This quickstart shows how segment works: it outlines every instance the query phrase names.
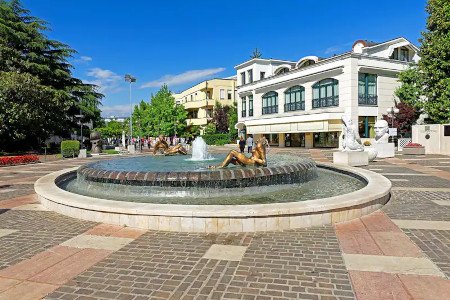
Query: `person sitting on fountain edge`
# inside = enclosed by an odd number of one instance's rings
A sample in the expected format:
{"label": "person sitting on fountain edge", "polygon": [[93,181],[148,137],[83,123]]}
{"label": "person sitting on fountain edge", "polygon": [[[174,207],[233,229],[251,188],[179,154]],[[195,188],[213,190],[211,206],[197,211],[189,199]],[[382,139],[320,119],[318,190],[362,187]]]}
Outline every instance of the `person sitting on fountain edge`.
{"label": "person sitting on fountain edge", "polygon": [[248,166],[267,166],[266,157],[266,149],[265,145],[264,140],[259,139],[256,144],[256,148],[252,150],[252,155],[249,159],[246,155],[235,150],[231,150],[225,159],[220,165],[214,166],[208,166],[212,169],[223,168],[227,167],[230,163],[235,165]]}

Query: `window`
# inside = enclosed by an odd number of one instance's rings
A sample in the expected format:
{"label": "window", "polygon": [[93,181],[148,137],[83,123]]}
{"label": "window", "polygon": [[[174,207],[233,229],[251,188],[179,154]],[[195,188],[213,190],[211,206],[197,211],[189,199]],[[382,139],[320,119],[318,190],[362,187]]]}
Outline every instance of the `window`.
{"label": "window", "polygon": [[190,101],[193,101],[193,95],[191,93],[190,97]]}
{"label": "window", "polygon": [[359,134],[361,138],[374,138],[375,136],[374,126],[375,122],[375,117],[373,116],[359,116],[358,119],[358,124]]}
{"label": "window", "polygon": [[261,80],[265,78],[265,72],[260,72],[260,80]]}
{"label": "window", "polygon": [[227,90],[227,98],[228,100],[232,100],[232,91],[231,90]]}
{"label": "window", "polygon": [[205,110],[206,114],[206,118],[211,118],[212,116],[212,110],[211,109],[207,109]]}
{"label": "window", "polygon": [[242,100],[241,115],[242,117],[246,117],[246,97],[242,97],[241,100]]}
{"label": "window", "polygon": [[390,58],[396,60],[404,61],[409,62],[410,60],[409,55],[409,51],[407,48],[403,47],[399,48],[395,48]]}
{"label": "window", "polygon": [[253,71],[251,70],[249,70],[247,71],[248,75],[248,79],[249,83],[252,83],[253,81]]}
{"label": "window", "polygon": [[359,73],[358,88],[358,104],[364,106],[377,106],[377,75],[364,73]]}
{"label": "window", "polygon": [[263,95],[262,100],[262,114],[269,114],[278,113],[278,93],[272,91]]}
{"label": "window", "polygon": [[246,83],[245,72],[242,72],[241,75],[241,85],[245,85]]}
{"label": "window", "polygon": [[249,95],[251,96],[248,96],[249,106],[249,117],[253,116],[253,95]]}
{"label": "window", "polygon": [[313,85],[313,96],[312,107],[315,108],[326,107],[339,106],[339,95],[338,80],[329,78],[320,81]]}
{"label": "window", "polygon": [[225,99],[225,90],[224,89],[220,89],[220,99]]}
{"label": "window", "polygon": [[286,73],[290,71],[290,69],[286,67],[284,67],[276,71],[276,75],[278,75]]}
{"label": "window", "polygon": [[206,99],[210,99],[211,97],[211,93],[212,92],[208,91],[206,93]]}
{"label": "window", "polygon": [[191,110],[193,111],[188,111],[188,117],[186,118],[190,119],[194,119],[198,118],[198,110]]}
{"label": "window", "polygon": [[305,91],[304,87],[300,86],[293,86],[285,91],[285,104],[284,111],[286,112],[291,111],[304,110],[305,108]]}

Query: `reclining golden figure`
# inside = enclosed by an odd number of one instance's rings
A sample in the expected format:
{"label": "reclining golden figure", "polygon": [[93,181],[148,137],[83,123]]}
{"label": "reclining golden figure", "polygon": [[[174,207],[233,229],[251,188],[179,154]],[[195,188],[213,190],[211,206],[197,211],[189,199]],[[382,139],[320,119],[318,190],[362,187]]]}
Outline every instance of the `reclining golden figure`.
{"label": "reclining golden figure", "polygon": [[156,142],[153,150],[153,154],[155,155],[159,152],[161,154],[168,155],[166,156],[178,154],[187,155],[187,151],[181,144],[175,145],[177,146],[169,147],[169,146],[165,139],[163,135],[160,135],[157,142]]}
{"label": "reclining golden figure", "polygon": [[252,155],[249,159],[246,155],[235,150],[231,150],[225,159],[220,165],[214,166],[208,166],[212,169],[223,168],[227,167],[230,163],[235,165],[248,166],[267,166],[266,157],[266,147],[267,139],[263,138],[257,141],[255,149],[252,150]]}

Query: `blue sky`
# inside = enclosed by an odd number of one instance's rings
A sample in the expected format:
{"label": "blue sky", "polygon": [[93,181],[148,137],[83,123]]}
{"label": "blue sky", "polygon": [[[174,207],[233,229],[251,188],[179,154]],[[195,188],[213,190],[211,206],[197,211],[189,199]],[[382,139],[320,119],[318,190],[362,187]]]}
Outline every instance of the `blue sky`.
{"label": "blue sky", "polygon": [[264,58],[275,58],[297,61],[301,56],[314,55],[325,57],[348,51],[355,40],[364,39],[382,42],[402,35],[416,44],[425,25],[425,0],[385,0],[369,1],[347,0],[298,0],[258,1],[252,0],[202,1],[88,0],[23,0],[23,4],[35,15],[49,22],[52,29],[47,35],[68,44],[79,53],[72,59],[75,77],[98,84],[105,95],[102,108],[104,116],[115,115],[125,116],[129,114],[128,86],[122,77],[128,72],[137,78],[137,82],[133,87],[133,102],[149,99],[151,94],[156,92],[161,84],[166,82],[172,91],[178,92],[205,79],[235,75],[234,66],[248,59],[253,49],[258,46]]}

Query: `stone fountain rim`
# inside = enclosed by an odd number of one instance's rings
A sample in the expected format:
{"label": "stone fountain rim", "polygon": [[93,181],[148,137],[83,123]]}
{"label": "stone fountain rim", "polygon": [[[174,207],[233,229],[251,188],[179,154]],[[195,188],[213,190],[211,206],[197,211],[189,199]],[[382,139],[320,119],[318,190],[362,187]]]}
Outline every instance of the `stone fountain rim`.
{"label": "stone fountain rim", "polygon": [[[383,176],[374,172],[358,168],[334,165],[329,163],[317,163],[318,167],[330,169],[342,173],[352,174],[364,179],[368,184],[362,189],[349,193],[332,197],[295,202],[262,204],[234,205],[192,205],[170,204],[160,204],[129,202],[101,199],[72,193],[59,188],[55,182],[59,177],[71,172],[75,172],[78,168],[70,168],[55,172],[42,177],[36,181],[34,186],[38,197],[45,206],[50,204],[58,204],[57,212],[77,217],[73,214],[81,214],[86,211],[92,212],[133,216],[159,216],[193,218],[249,218],[304,215],[305,214],[315,214],[343,210],[350,207],[362,207],[389,197],[391,188],[391,182]],[[99,220],[94,215],[92,221]],[[77,212],[69,211],[74,208]]]}

